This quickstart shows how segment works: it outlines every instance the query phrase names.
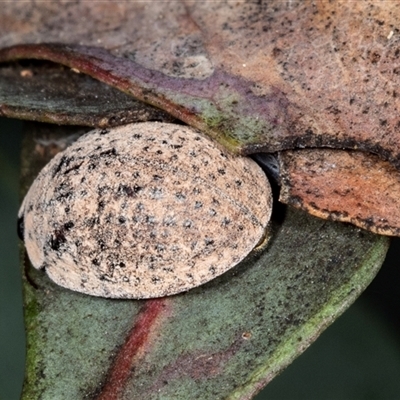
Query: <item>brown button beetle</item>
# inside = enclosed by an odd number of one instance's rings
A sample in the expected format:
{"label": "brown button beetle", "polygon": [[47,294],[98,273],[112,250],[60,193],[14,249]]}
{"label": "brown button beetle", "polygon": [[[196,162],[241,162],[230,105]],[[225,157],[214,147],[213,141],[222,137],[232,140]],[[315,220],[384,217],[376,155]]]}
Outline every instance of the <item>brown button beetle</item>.
{"label": "brown button beetle", "polygon": [[51,279],[61,286],[90,295],[118,298],[149,298],[175,294],[200,285],[216,277],[240,262],[263,238],[270,218],[272,201],[269,182],[259,166],[250,159],[232,155],[192,128],[180,125],[147,122],[122,126],[105,131],[95,130],[84,135],[64,151],[56,155],[40,173],[27,193],[19,212],[22,223],[24,240],[30,260],[35,268],[44,268]]}

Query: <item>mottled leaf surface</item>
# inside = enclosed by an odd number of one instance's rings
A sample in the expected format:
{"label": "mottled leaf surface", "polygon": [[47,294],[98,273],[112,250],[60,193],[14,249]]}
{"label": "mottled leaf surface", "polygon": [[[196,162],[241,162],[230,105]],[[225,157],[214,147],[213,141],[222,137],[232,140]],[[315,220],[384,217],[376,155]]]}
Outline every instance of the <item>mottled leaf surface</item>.
{"label": "mottled leaf surface", "polygon": [[122,89],[141,99],[166,110],[176,117],[209,133],[234,149],[248,153],[258,150],[273,151],[307,146],[322,147],[357,148],[375,153],[399,167],[400,151],[399,128],[400,124],[398,87],[400,82],[399,68],[400,36],[397,26],[400,15],[400,4],[392,1],[334,2],[319,1],[219,2],[178,1],[142,2],[32,2],[8,2],[3,5],[0,21],[0,48],[22,44],[61,43],[68,47],[47,46],[21,47],[1,52],[0,60],[25,57],[50,59],[71,66]]}
{"label": "mottled leaf surface", "polygon": [[319,217],[348,222],[368,230],[381,234],[400,236],[400,173],[389,162],[383,161],[377,156],[360,152],[325,149],[286,151],[279,154],[279,164],[281,185],[280,200],[285,203],[304,210]]}
{"label": "mottled leaf surface", "polygon": [[[94,298],[63,289],[50,282],[44,273],[33,269],[24,257],[24,286],[28,349],[28,361],[23,399],[75,399],[86,398],[109,399],[186,399],[190,398],[215,399],[249,399],[297,356],[308,347],[329,324],[348,307],[373,278],[383,260],[388,244],[387,238],[377,236],[348,225],[320,220],[297,210],[278,210],[274,217],[272,242],[267,249],[251,255],[236,267],[210,283],[180,295],[148,301],[129,301]],[[24,146],[22,188],[24,193],[41,166],[71,139],[72,129],[62,136],[62,128],[34,125],[28,133]]]}

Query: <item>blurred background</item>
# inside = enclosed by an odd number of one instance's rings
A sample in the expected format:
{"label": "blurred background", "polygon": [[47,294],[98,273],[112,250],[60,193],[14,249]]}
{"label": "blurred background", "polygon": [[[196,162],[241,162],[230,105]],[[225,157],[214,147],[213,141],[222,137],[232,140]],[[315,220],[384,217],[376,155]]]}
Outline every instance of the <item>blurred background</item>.
{"label": "blurred background", "polygon": [[[400,399],[400,239],[394,239],[383,267],[373,282],[349,310],[324,332],[313,345],[257,396],[256,400],[314,400],[371,400],[376,399],[383,400]],[[23,122],[0,117],[0,317],[0,400],[17,400],[20,396],[24,373],[25,342],[23,320],[22,295],[19,262],[19,243],[16,232],[16,222],[19,205],[19,162]]]}

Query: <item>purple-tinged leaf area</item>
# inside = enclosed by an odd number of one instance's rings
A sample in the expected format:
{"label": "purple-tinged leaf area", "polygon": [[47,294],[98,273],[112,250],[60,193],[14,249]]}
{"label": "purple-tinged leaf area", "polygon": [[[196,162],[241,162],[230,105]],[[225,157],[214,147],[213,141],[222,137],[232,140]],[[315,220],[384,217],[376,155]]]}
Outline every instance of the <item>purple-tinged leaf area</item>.
{"label": "purple-tinged leaf area", "polygon": [[1,61],[27,57],[48,59],[76,68],[159,108],[215,137],[233,150],[247,153],[307,147],[330,147],[362,150],[374,153],[398,167],[400,158],[399,121],[399,32],[396,27],[400,16],[400,5],[396,2],[315,2],[311,1],[225,2],[178,1],[146,2],[37,2],[9,2],[4,4],[0,20]]}
{"label": "purple-tinged leaf area", "polygon": [[142,121],[155,121],[173,122],[173,117],[158,109],[136,100],[130,96],[85,74],[80,74],[62,66],[60,64],[27,62],[23,65],[14,63],[0,65],[0,115],[15,118],[53,123],[63,125],[76,125],[96,127],[107,127]]}
{"label": "purple-tinged leaf area", "polygon": [[39,45],[22,45],[0,50],[0,61],[11,61],[21,59],[36,59],[47,60],[67,66],[114,86],[140,100],[164,110],[173,116],[206,133],[232,150],[240,151],[244,144],[254,143],[253,152],[257,149],[256,143],[264,143],[266,138],[259,138],[266,135],[283,136],[282,126],[285,122],[285,116],[288,105],[285,96],[276,88],[271,88],[271,94],[260,96],[253,94],[251,87],[253,82],[217,69],[206,79],[183,79],[169,76],[159,71],[147,69],[131,60],[116,57],[102,48],[79,46],[69,46],[58,44],[41,44]]}
{"label": "purple-tinged leaf area", "polygon": [[[147,301],[113,300],[86,296],[59,287],[50,281],[44,272],[33,269],[24,256],[24,289],[28,350],[23,399],[140,399],[249,399],[308,347],[357,297],[374,277],[383,261],[389,239],[368,233],[349,225],[321,220],[292,209],[282,209],[274,215],[272,240],[266,249],[256,251],[233,269],[207,284],[180,295]],[[53,134],[51,125],[32,125],[34,132],[27,132],[23,153],[23,172],[22,187],[24,192],[45,160],[49,159],[71,134],[71,127],[63,138],[60,127]]]}

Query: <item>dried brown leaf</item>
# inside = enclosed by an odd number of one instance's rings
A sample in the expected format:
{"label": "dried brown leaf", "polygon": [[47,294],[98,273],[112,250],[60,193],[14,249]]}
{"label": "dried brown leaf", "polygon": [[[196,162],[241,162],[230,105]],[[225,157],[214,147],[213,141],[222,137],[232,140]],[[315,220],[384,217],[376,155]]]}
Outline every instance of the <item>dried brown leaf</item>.
{"label": "dried brown leaf", "polygon": [[[400,3],[368,1],[361,2],[283,1],[275,0],[266,3],[244,2],[217,2],[171,1],[150,3],[134,2],[88,2],[76,3],[62,2],[5,2],[0,19],[0,46],[45,42],[102,47],[115,57],[114,65],[108,72],[117,76],[123,74],[130,60],[132,69],[139,65],[145,69],[159,72],[175,80],[164,79],[161,86],[150,85],[153,92],[164,99],[158,105],[191,124],[227,138],[244,153],[262,149],[270,151],[308,146],[324,146],[366,150],[375,153],[399,167],[400,151],[399,129],[400,125],[398,87],[400,82],[399,65],[399,33],[396,28],[400,15]],[[118,66],[122,56],[125,62],[124,70]]]}
{"label": "dried brown leaf", "polygon": [[282,152],[279,157],[281,178],[281,186],[280,201],[298,208],[305,210],[311,214],[322,218],[347,222],[379,234],[400,236],[400,172],[389,163],[376,156],[359,152],[354,152],[326,149],[313,149]]}

